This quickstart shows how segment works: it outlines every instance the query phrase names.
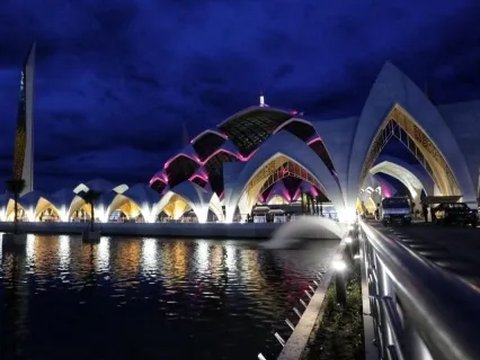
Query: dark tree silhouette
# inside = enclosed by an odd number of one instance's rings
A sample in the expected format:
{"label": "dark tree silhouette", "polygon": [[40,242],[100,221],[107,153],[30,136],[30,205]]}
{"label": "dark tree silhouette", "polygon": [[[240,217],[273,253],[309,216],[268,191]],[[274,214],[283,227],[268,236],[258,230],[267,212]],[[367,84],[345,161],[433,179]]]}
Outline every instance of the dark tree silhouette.
{"label": "dark tree silhouette", "polygon": [[14,234],[18,234],[18,199],[20,194],[25,188],[25,180],[23,179],[11,179],[6,182],[7,190],[14,195]]}
{"label": "dark tree silhouette", "polygon": [[94,214],[94,205],[96,201],[100,196],[101,192],[90,189],[87,191],[82,191],[78,194],[86,203],[90,205],[90,217],[91,215],[90,224],[90,229],[93,233],[94,227],[94,223],[95,219]]}

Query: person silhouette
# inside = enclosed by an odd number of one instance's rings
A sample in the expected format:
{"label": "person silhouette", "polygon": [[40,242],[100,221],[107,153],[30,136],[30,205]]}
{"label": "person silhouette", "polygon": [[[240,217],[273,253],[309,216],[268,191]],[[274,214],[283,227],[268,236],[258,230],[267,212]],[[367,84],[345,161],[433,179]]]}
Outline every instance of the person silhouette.
{"label": "person silhouette", "polygon": [[423,203],[422,206],[422,210],[425,221],[425,223],[428,223],[428,205],[425,203]]}

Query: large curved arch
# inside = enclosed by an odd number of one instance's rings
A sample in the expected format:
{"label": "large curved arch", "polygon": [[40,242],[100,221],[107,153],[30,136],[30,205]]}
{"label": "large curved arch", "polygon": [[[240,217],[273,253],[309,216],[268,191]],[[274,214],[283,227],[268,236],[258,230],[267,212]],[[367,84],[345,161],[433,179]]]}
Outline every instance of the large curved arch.
{"label": "large curved arch", "polygon": [[55,204],[48,199],[43,196],[39,198],[35,208],[34,220],[39,221],[41,216],[46,210],[50,209],[59,217],[57,218],[64,222],[65,217],[65,213],[55,206]]}
{"label": "large curved arch", "polygon": [[61,221],[65,222],[69,222],[69,216],[70,210],[73,200],[76,195],[73,190],[67,189],[62,189],[49,196],[48,200],[58,209],[60,216]]}
{"label": "large curved arch", "polygon": [[173,217],[176,221],[179,218],[190,208],[195,212],[199,223],[206,223],[208,216],[208,210],[211,209],[216,214],[217,218],[222,219],[224,214],[220,212],[221,207],[218,198],[214,199],[214,193],[205,189],[194,183],[187,181],[185,181],[168,191],[161,199],[156,208],[157,214],[164,210],[174,202],[178,202],[178,206],[175,204],[169,212],[174,214]]}
{"label": "large curved arch", "polygon": [[192,204],[189,200],[169,190],[164,195],[158,204],[156,210],[155,217],[157,217],[162,211],[175,220],[177,220],[187,211],[191,208]]}
{"label": "large curved arch", "polygon": [[122,194],[116,195],[108,206],[106,219],[109,219],[112,212],[118,209],[124,210],[124,213],[130,217],[135,217],[141,214],[146,223],[151,223],[155,222],[156,214],[156,205],[160,200],[160,195],[145,184],[141,183],[139,184],[135,184]]}
{"label": "large curved arch", "polygon": [[[338,184],[322,160],[316,155],[314,151],[303,142],[295,136],[285,131],[281,131],[268,139],[257,151],[253,157],[245,164],[240,173],[225,173],[225,195],[224,199],[226,211],[226,221],[231,223],[237,205],[243,206],[243,211],[249,211],[252,201],[252,194],[258,191],[266,180],[277,167],[284,163],[285,158],[295,163],[302,167],[315,178],[324,188],[327,196],[332,202],[339,212],[344,209],[344,204],[341,190]],[[246,193],[251,195],[240,202],[241,198]],[[290,144],[286,148],[285,144]]]}
{"label": "large curved arch", "polygon": [[266,190],[279,181],[291,177],[303,181],[307,182],[313,185],[317,188],[324,192],[323,186],[308,172],[300,166],[294,162],[292,162],[287,159],[285,159],[283,164],[276,168],[267,179],[263,184],[259,191],[259,194],[263,194]]}
{"label": "large curved arch", "polygon": [[139,203],[129,197],[122,194],[117,194],[114,198],[109,206],[108,206],[106,218],[109,219],[113,212],[120,210],[126,215],[128,219],[133,219],[142,214],[143,219],[148,223],[152,223],[156,219],[152,219],[151,212],[149,208],[142,207]]}
{"label": "large curved arch", "polygon": [[369,170],[370,174],[374,175],[378,173],[383,173],[397,179],[407,188],[411,195],[413,200],[417,207],[420,205],[421,193],[423,189],[427,194],[425,187],[421,181],[416,175],[411,172],[406,168],[397,164],[388,161],[384,161],[374,166]]}
{"label": "large curved arch", "polygon": [[18,202],[22,207],[24,209],[28,219],[28,221],[35,221],[36,217],[37,208],[39,203],[42,198],[45,199],[45,198],[44,194],[38,191],[32,191],[28,193],[27,193],[21,197],[18,201]]}
{"label": "large curved arch", "polygon": [[381,125],[370,147],[367,157],[364,162],[360,179],[363,180],[384,147],[393,137],[397,138],[405,147],[412,154],[431,176],[440,191],[442,195],[458,195],[462,192],[451,168],[439,148],[420,127],[416,121],[399,105],[396,103]]}
{"label": "large curved arch", "polygon": [[389,162],[397,165],[402,167],[406,169],[415,176],[419,180],[423,187],[427,195],[434,195],[434,183],[431,177],[420,164],[413,164],[395,156],[385,154],[381,154],[376,160],[374,166],[375,166],[383,162]]}
{"label": "large curved arch", "polygon": [[[465,201],[476,201],[476,196],[466,162],[454,137],[438,110],[415,84],[395,67],[390,63],[386,63],[382,69],[371,90],[356,127],[356,131],[351,149],[348,173],[348,197],[349,203],[354,204],[362,178],[366,173],[375,160],[375,141],[385,125],[393,117],[398,124],[407,128],[406,130],[415,141],[417,148],[421,149],[423,156],[428,156],[434,165],[436,174],[445,192],[452,192],[456,190],[447,180],[441,177],[449,177],[447,168],[442,163],[441,156],[453,175]],[[444,175],[439,175],[443,168]]]}

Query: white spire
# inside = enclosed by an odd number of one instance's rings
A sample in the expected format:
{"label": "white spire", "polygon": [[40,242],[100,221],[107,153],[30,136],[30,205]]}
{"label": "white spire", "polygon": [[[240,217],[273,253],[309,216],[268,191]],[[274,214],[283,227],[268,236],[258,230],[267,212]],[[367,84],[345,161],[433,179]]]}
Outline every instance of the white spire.
{"label": "white spire", "polygon": [[265,95],[264,97],[263,92],[260,93],[259,102],[259,106],[261,107],[265,107],[269,105],[266,105],[265,100]]}

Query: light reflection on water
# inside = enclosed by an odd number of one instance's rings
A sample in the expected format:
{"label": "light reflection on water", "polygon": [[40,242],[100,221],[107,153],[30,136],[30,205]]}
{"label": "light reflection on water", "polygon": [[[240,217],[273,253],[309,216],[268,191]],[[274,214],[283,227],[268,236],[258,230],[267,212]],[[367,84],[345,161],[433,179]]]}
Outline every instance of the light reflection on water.
{"label": "light reflection on water", "polygon": [[59,270],[63,271],[67,271],[69,267],[70,255],[70,241],[69,237],[65,235],[61,235],[58,240],[59,244],[58,249],[58,254],[59,264],[58,266]]}
{"label": "light reflection on water", "polygon": [[25,248],[15,251],[3,249],[0,265],[0,305],[5,309],[0,315],[0,335],[3,354],[14,359],[14,354],[33,359],[56,358],[83,359],[87,358],[196,359],[208,358],[225,359],[254,359],[259,351],[273,358],[281,350],[272,333],[284,330],[283,321],[320,268],[328,263],[336,245],[336,241],[312,242],[307,250],[260,250],[252,241],[229,241],[166,239],[127,239],[103,237],[98,245],[83,244],[78,236],[35,236],[29,235]]}

